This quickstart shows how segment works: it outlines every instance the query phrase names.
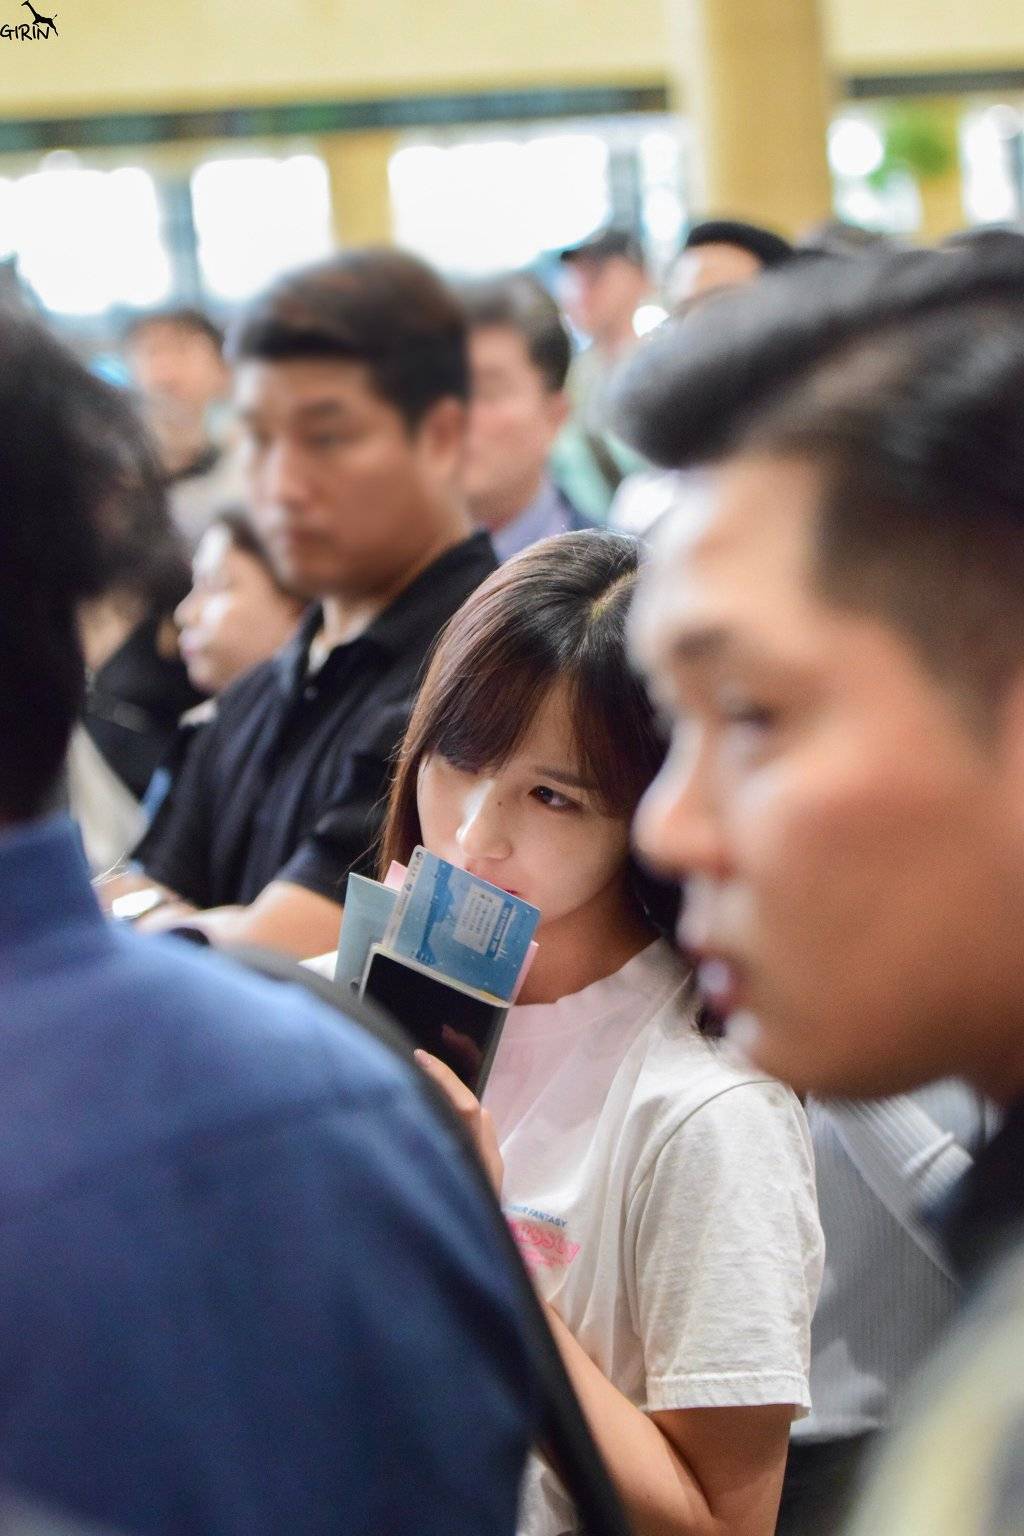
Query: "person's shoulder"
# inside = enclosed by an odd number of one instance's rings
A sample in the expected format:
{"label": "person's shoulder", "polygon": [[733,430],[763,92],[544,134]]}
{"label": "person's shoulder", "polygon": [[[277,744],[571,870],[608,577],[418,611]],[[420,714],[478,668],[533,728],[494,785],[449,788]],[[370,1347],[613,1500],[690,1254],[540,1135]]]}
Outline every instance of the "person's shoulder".
{"label": "person's shoulder", "polygon": [[643,1107],[654,1142],[662,1144],[678,1136],[690,1143],[697,1141],[748,1149],[790,1142],[802,1163],[810,1163],[810,1139],[804,1112],[793,1090],[739,1060],[725,1042],[702,1033],[696,1023],[696,998],[687,986],[670,993],[651,1013],[639,1042],[645,1054],[635,1096],[635,1108]]}
{"label": "person's shoulder", "polygon": [[990,1277],[959,1326],[921,1374],[899,1430],[892,1439],[850,1527],[850,1536],[863,1536],[881,1529],[899,1531],[902,1536],[995,1536],[1024,1530],[1024,1244],[1022,1240]]}
{"label": "person's shoulder", "polygon": [[269,1119],[311,1115],[319,1106],[341,1114],[408,1095],[411,1070],[352,1021],[296,987],[264,979],[211,952],[194,950],[177,940],[146,938],[130,934],[119,935],[106,964],[82,979],[79,1003],[85,1035],[93,1034],[96,1060],[102,1063],[121,1102],[133,1106],[120,1122],[117,1135],[152,1145]]}

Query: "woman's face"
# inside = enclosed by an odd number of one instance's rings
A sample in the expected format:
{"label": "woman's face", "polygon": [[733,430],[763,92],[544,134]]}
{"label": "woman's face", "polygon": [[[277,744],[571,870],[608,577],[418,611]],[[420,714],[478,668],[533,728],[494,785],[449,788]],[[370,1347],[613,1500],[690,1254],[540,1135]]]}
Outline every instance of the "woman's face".
{"label": "woman's face", "polygon": [[225,525],[215,524],[203,535],[193,561],[193,588],[178,606],[175,617],[180,630],[179,646],[193,685],[205,692],[218,693],[245,671],[267,658],[289,637],[297,621],[301,605],[278,591],[259,559],[235,546]]}
{"label": "woman's face", "polygon": [[629,850],[629,818],[603,815],[594,788],[583,781],[572,734],[568,701],[561,686],[554,687],[512,757],[498,768],[467,772],[436,753],[425,758],[419,767],[417,801],[423,844],[429,851],[539,907],[541,914],[540,930],[555,922],[591,911],[603,898],[618,904]]}

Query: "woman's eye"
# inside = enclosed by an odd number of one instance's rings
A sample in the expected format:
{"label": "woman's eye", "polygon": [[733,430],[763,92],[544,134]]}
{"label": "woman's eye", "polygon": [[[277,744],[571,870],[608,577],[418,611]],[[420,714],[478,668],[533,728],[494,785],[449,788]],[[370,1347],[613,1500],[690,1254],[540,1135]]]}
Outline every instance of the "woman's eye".
{"label": "woman's eye", "polygon": [[553,810],[568,810],[576,808],[576,803],[561,793],[547,786],[541,785],[534,787],[532,795],[542,804]]}

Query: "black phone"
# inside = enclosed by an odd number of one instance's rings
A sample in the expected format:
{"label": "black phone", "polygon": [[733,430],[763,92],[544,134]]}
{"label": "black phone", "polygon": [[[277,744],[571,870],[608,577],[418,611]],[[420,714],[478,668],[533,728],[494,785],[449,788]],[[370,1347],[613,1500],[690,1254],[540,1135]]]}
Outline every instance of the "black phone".
{"label": "black phone", "polygon": [[417,1044],[447,1064],[478,1098],[482,1093],[509,1007],[440,976],[375,946],[368,961],[360,994],[384,1008]]}

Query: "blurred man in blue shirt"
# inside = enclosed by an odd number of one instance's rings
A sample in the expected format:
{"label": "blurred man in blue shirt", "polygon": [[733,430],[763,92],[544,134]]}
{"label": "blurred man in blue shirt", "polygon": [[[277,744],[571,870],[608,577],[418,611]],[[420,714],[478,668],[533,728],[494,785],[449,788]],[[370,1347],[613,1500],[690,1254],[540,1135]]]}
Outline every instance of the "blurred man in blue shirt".
{"label": "blurred man in blue shirt", "polygon": [[125,405],[32,322],[8,314],[0,320],[0,586],[0,984],[5,1006],[0,1042],[0,1485],[71,1519],[125,1533],[246,1533],[510,1536],[535,1413],[531,1369],[497,1232],[453,1143],[420,1100],[410,1070],[331,1010],[171,940],[146,940],[108,925],[99,913],[73,823],[48,815],[84,680],[77,635],[78,606],[109,579],[117,540],[118,492],[151,474]]}

